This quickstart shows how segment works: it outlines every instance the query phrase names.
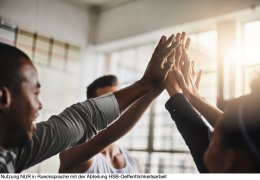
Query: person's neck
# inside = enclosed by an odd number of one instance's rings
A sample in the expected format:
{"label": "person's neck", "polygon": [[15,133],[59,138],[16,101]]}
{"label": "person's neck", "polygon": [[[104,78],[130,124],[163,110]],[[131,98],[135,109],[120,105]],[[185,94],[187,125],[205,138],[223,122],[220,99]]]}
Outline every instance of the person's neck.
{"label": "person's neck", "polygon": [[111,144],[111,145],[106,148],[103,152],[102,150],[102,154],[107,160],[111,165],[113,167],[117,169],[121,169],[125,167],[126,161],[124,159],[123,155],[120,150],[119,146],[116,144]]}
{"label": "person's neck", "polygon": [[104,156],[109,157],[112,159],[115,155],[116,156],[121,153],[120,150],[119,146],[115,143],[113,143],[111,144],[101,152]]}

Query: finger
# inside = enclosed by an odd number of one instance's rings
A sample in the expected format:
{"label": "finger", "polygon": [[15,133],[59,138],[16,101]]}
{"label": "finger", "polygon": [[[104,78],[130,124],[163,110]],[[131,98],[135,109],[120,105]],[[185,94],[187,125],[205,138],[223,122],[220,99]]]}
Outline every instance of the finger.
{"label": "finger", "polygon": [[186,36],[186,33],[184,32],[181,33],[181,39],[180,37],[181,41],[181,44],[184,44]]}
{"label": "finger", "polygon": [[174,34],[172,34],[168,39],[164,45],[164,46],[169,47],[172,43],[174,39]]}
{"label": "finger", "polygon": [[160,69],[164,69],[164,67],[167,62],[171,64],[169,65],[173,66],[174,62],[174,59],[175,53],[173,50],[166,59],[165,57],[163,62],[162,62],[160,67],[162,68]]}
{"label": "finger", "polygon": [[186,64],[184,63],[190,60],[189,59],[186,49],[185,50],[184,45],[183,47],[182,45],[181,52],[182,50],[180,59],[179,63],[179,67],[181,67]]}
{"label": "finger", "polygon": [[184,66],[185,68],[184,64],[180,67],[181,72],[184,73],[184,69],[185,71]]}
{"label": "finger", "polygon": [[170,49],[175,49],[180,43],[181,42],[175,40],[174,42],[173,40],[172,46],[171,44]]}
{"label": "finger", "polygon": [[165,59],[164,57],[160,65],[160,69],[164,69],[164,66],[167,61],[166,57]]}
{"label": "finger", "polygon": [[[166,49],[162,56],[163,58],[167,58],[175,49],[179,44],[179,43],[180,42],[176,41],[172,43],[171,46]],[[175,55],[176,57],[176,53],[175,51]]]}
{"label": "finger", "polygon": [[166,36],[163,36],[162,38],[161,45],[164,45],[166,42]]}
{"label": "finger", "polygon": [[172,69],[171,63],[166,62],[164,65],[163,72],[164,70],[164,74],[170,70]]}
{"label": "finger", "polygon": [[189,84],[190,77],[190,73],[191,65],[190,61],[186,61],[188,62],[185,62],[184,67],[184,71],[183,75],[186,83]]}
{"label": "finger", "polygon": [[[184,60],[183,62],[182,58],[180,58],[178,66],[180,71],[181,70],[184,68]],[[183,72],[183,71],[182,70],[182,72]]]}
{"label": "finger", "polygon": [[[157,53],[164,50],[160,48],[162,47],[166,44],[167,40],[166,42],[166,36],[163,35],[161,38],[154,51],[153,56],[157,54],[159,54]],[[165,57],[161,57],[163,58],[160,58],[160,62],[159,62],[161,70],[162,68],[163,70],[163,66],[166,60]]]}
{"label": "finger", "polygon": [[167,62],[172,62],[170,63],[174,64],[175,58],[175,51],[170,52],[172,53],[167,57]]}
{"label": "finger", "polygon": [[192,76],[189,76],[189,87],[190,85],[193,91],[197,91],[197,90],[194,84],[194,80],[190,77]]}
{"label": "finger", "polygon": [[182,74],[179,70],[175,70],[177,71],[174,71],[175,76],[178,83],[181,89],[185,90],[188,89],[187,85]]}
{"label": "finger", "polygon": [[195,83],[195,86],[197,90],[199,90],[200,82],[202,75],[202,71],[201,69],[198,73]]}
{"label": "finger", "polygon": [[196,78],[195,77],[196,72],[195,74],[195,72],[194,61],[190,62],[192,63],[192,67],[191,72],[192,79]]}
{"label": "finger", "polygon": [[168,57],[166,63],[165,61],[164,68],[162,68],[166,71],[171,70],[174,64],[174,53],[175,55],[174,50]]}
{"label": "finger", "polygon": [[182,54],[182,49],[180,43],[179,45],[176,49],[176,55],[175,59],[176,63],[175,64],[177,69],[181,68],[180,67],[180,61]]}
{"label": "finger", "polygon": [[165,45],[166,40],[166,36],[163,35],[158,43],[156,47],[157,48],[163,45],[164,43]]}
{"label": "finger", "polygon": [[180,41],[181,35],[182,34],[178,33],[177,32],[175,40],[178,41]]}
{"label": "finger", "polygon": [[190,59],[187,51],[184,47],[182,50],[183,55],[182,53],[184,63],[188,61],[190,61]]}
{"label": "finger", "polygon": [[190,46],[191,42],[190,38],[187,38],[185,45],[185,49],[188,50]]}
{"label": "finger", "polygon": [[162,79],[166,80],[168,76],[169,72],[170,74],[172,70],[170,63],[166,63],[163,69],[162,68],[162,73],[164,78]]}

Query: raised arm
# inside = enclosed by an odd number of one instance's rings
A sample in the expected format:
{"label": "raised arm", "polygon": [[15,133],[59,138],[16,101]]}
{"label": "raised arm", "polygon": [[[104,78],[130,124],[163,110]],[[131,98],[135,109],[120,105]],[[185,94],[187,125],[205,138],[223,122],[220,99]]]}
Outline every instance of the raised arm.
{"label": "raised arm", "polygon": [[216,123],[223,113],[222,111],[208,103],[205,99],[200,96],[198,92],[202,71],[200,70],[195,81],[195,77],[194,62],[192,64],[188,55],[188,50],[190,43],[190,39],[188,39],[185,44],[185,45],[182,46],[182,57],[181,59],[182,63],[182,67],[175,69],[175,75],[179,85],[182,90],[184,94],[189,100],[192,104],[205,118],[210,123],[212,127],[216,127],[215,126]]}
{"label": "raised arm", "polygon": [[179,41],[174,40],[174,35],[170,36],[167,41],[165,36],[162,36],[156,48],[155,49],[150,61],[142,78],[138,81],[132,85],[129,86],[114,93],[116,98],[119,105],[120,112],[122,112],[131,104],[145,94],[152,89],[157,87],[161,85],[165,82],[167,76],[173,64],[174,63],[170,61],[166,61],[166,59],[174,50],[179,43]]}
{"label": "raised arm", "polygon": [[[168,57],[171,58],[175,58],[174,62],[175,61],[173,69],[168,75],[165,85],[165,87],[170,97],[166,104],[166,108],[170,113],[172,118],[175,122],[177,128],[185,141],[186,144],[189,148],[192,156],[199,171],[200,172],[207,172],[206,168],[203,161],[203,156],[209,144],[209,137],[211,133],[209,128],[205,124],[201,118],[187,99],[183,94],[183,92],[178,83],[175,75],[175,71],[182,66],[182,62],[180,62],[180,53],[183,51],[180,49],[182,45],[179,45],[175,53]],[[181,37],[185,36],[182,33]]]}
{"label": "raised arm", "polygon": [[17,156],[15,164],[15,172],[19,172],[36,164],[58,153],[66,148],[82,143],[91,138],[100,130],[105,128],[119,116],[119,111],[117,103],[115,98],[112,93],[99,98],[87,100],[87,101],[75,104],[70,107],[66,108],[61,114],[50,117],[48,121],[45,121],[37,124],[37,130],[33,132],[32,140],[27,142],[22,148],[13,148],[13,151]]}
{"label": "raised arm", "polygon": [[199,172],[204,173],[208,172],[203,160],[204,154],[209,145],[210,140],[211,132],[209,128],[203,121],[201,118],[187,99],[182,93],[176,93],[167,101],[166,105],[165,105],[175,123],[178,130],[182,136],[191,153],[192,156],[197,167]]}
{"label": "raised arm", "polygon": [[179,84],[183,91],[183,92],[187,98],[188,98],[191,103],[205,118],[210,124],[213,128],[214,128],[217,122],[220,118],[222,116],[223,112],[209,103],[197,93],[194,92],[189,89],[185,82],[183,75],[180,71],[176,71],[175,74],[176,77]]}
{"label": "raised arm", "polygon": [[60,165],[59,172],[64,173],[72,172],[76,167],[82,163],[85,163],[91,165],[92,163],[92,157],[101,152],[105,148],[109,145],[123,136],[133,128],[149,105],[160,93],[163,89],[155,89],[150,91],[144,96],[139,99],[124,113],[123,113],[119,119],[106,129],[100,132],[94,137],[92,139],[85,143],[66,150],[60,153]]}

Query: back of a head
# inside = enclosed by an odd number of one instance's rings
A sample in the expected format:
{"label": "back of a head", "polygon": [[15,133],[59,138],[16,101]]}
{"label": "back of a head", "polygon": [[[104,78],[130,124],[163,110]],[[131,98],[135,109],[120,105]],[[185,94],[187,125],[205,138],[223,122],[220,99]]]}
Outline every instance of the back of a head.
{"label": "back of a head", "polygon": [[260,92],[260,73],[259,71],[253,79],[252,78],[251,87],[251,94],[256,94]]}
{"label": "back of a head", "polygon": [[219,124],[218,128],[221,132],[224,138],[223,138],[225,146],[241,149],[247,152],[250,157],[251,157],[251,161],[255,168],[254,172],[260,172],[260,140],[259,142],[260,134],[260,92],[252,87],[252,94],[238,98],[233,100],[228,104],[222,119]]}
{"label": "back of a head", "polygon": [[15,47],[5,44],[0,42],[0,88],[4,87],[8,87],[11,90],[16,90],[18,86],[21,81],[21,77],[19,73],[19,69],[20,69],[23,63],[28,62],[32,63],[31,62],[28,56],[20,50]]}
{"label": "back of a head", "polygon": [[107,76],[103,76],[93,81],[87,88],[87,98],[90,99],[88,98],[93,98],[97,97],[96,90],[97,92],[97,89],[106,87],[117,86],[118,84],[118,80],[116,76],[112,75],[105,75]]}

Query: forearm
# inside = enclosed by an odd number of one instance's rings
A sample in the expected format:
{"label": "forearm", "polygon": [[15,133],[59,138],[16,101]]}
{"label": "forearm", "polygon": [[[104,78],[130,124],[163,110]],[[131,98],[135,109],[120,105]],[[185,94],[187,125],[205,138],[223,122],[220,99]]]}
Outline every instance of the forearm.
{"label": "forearm", "polygon": [[[121,115],[120,119],[107,128],[109,131],[108,131],[105,130],[100,133],[105,133],[110,131],[113,133],[109,133],[109,136],[107,136],[106,141],[105,143],[109,143],[109,144],[117,140],[131,130],[141,117],[145,111],[154,99],[161,93],[163,89],[162,88],[158,88],[156,89],[150,90],[149,92],[135,102],[125,113]],[[120,131],[117,130],[120,129]]]}
{"label": "forearm", "polygon": [[155,85],[151,83],[147,83],[141,80],[138,81],[131,85],[118,91],[114,92],[114,94],[117,100],[120,112],[124,112],[130,105],[149,91],[155,88]]}
{"label": "forearm", "polygon": [[207,172],[207,170],[204,164],[203,159],[204,154],[209,144],[209,137],[211,133],[210,130],[205,124],[201,118],[196,112],[185,96],[182,94],[176,94],[170,98],[167,102],[166,104],[166,108],[169,112],[177,127],[177,128],[185,141],[185,142],[189,148],[192,156],[195,162],[197,167],[200,172]]}
{"label": "forearm", "polygon": [[219,120],[223,113],[222,111],[215,107],[210,104],[205,100],[197,94],[191,93],[189,93],[188,98],[193,106],[201,113],[213,128],[214,128],[218,120]]}
{"label": "forearm", "polygon": [[100,152],[110,144],[117,140],[130,131],[133,127],[138,121],[144,112],[150,104],[160,93],[163,89],[150,90],[146,95],[137,100],[119,119],[106,129],[100,132],[94,137],[86,143],[72,148],[61,153],[60,157],[62,169],[72,168],[78,165],[87,161]]}
{"label": "forearm", "polygon": [[33,133],[32,141],[28,142],[23,148],[14,148],[15,154],[17,154],[16,163],[17,172],[21,172],[20,171],[42,161],[58,153],[66,148],[73,146],[77,144],[82,143],[91,138],[100,130],[106,128],[119,114],[118,106],[113,104],[117,102],[113,94],[109,94],[104,97],[98,99],[94,99],[88,100],[84,102],[75,104],[70,107],[66,108],[62,113],[57,116],[53,116],[47,121],[42,122],[37,125],[37,130]]}

